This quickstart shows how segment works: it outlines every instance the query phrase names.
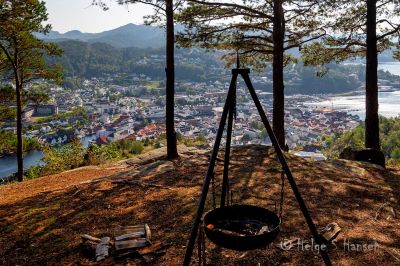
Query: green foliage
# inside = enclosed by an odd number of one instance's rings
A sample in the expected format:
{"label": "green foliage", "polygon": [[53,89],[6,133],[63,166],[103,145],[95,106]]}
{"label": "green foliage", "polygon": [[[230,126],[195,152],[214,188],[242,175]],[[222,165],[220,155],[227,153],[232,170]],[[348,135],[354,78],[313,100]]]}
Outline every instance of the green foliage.
{"label": "green foliage", "polygon": [[199,147],[208,146],[208,142],[204,135],[200,134],[193,139],[192,139],[185,137],[181,134],[177,133],[177,140],[179,144],[182,144],[189,147],[193,146],[194,147]]}
{"label": "green foliage", "polygon": [[400,61],[400,43],[398,44],[397,44],[396,48],[397,46],[397,48],[393,55],[393,58]]}
{"label": "green foliage", "polygon": [[125,154],[140,154],[143,152],[144,148],[144,147],[143,143],[139,141],[135,141],[130,139],[122,139],[118,144],[119,148],[125,152]]}
{"label": "green foliage", "polygon": [[46,175],[54,174],[79,167],[89,165],[99,165],[118,160],[131,157],[142,153],[144,149],[144,146],[142,142],[133,140],[125,139],[119,142],[113,142],[109,144],[99,146],[95,144],[91,144],[88,148],[84,148],[80,141],[76,139],[70,143],[59,148],[54,148],[47,145],[44,149],[43,166],[34,166],[28,169],[25,176],[30,179]]}
{"label": "green foliage", "polygon": [[[4,155],[15,154],[17,151],[17,136],[12,132],[8,131],[0,130],[0,155]],[[23,151],[25,152],[33,150],[37,150],[41,149],[41,146],[37,140],[35,139],[28,138],[24,138],[23,143]]]}
{"label": "green foliage", "polygon": [[[354,90],[361,86],[360,77],[365,73],[360,66],[347,66],[336,64],[330,64],[323,70],[327,72],[319,76],[320,69],[312,67],[306,67],[300,65],[296,66],[296,70],[301,79],[297,83],[287,82],[287,93],[291,94],[294,93],[315,94],[332,93],[340,93]],[[352,76],[349,74],[355,74]]]}
{"label": "green foliage", "polygon": [[[335,0],[331,1],[324,1],[324,16],[328,19],[332,20],[330,27],[324,29],[331,32],[323,36],[316,41],[305,45],[301,51],[303,55],[303,60],[306,65],[322,65],[332,61],[339,62],[349,59],[366,56],[367,38],[367,29],[366,25],[367,21],[367,1],[350,0],[340,1]],[[377,4],[375,10],[371,10],[376,16],[376,24],[377,34],[376,43],[378,54],[396,45],[395,41],[400,31],[400,26],[397,22],[399,18],[400,5],[391,1],[375,1]],[[394,57],[398,56],[395,51]]]}
{"label": "green foliage", "polygon": [[[58,65],[49,66],[43,57],[48,56],[53,56],[60,55],[62,51],[54,43],[46,42],[37,38],[35,34],[40,33],[47,34],[51,28],[49,24],[45,24],[48,18],[45,2],[37,0],[2,0],[0,3],[0,70],[6,74],[5,76],[14,83],[16,89],[17,121],[17,133],[20,140],[22,135],[22,106],[24,102],[23,96],[26,85],[36,79],[45,79],[60,82],[62,76]],[[18,160],[18,181],[23,181],[23,159],[22,155],[23,149],[23,143],[18,142],[17,156]],[[36,100],[41,102],[43,95],[36,94]]]}
{"label": "green foliage", "polygon": [[[322,144],[325,148],[323,152],[328,158],[332,159],[337,158],[343,149],[347,147],[351,147],[355,149],[363,149],[365,145],[364,144],[364,133],[365,129],[364,125],[361,125],[350,131],[345,132],[336,137],[326,136],[322,137]],[[380,128],[381,144],[381,148],[386,158],[390,161],[399,161],[400,157],[400,117],[396,118],[390,118],[380,117]]]}
{"label": "green foliage", "polygon": [[87,150],[86,154],[84,155],[84,159],[85,165],[98,165],[106,163],[108,161],[113,160],[122,159],[122,151],[119,147],[117,143],[113,142],[112,144],[97,146],[99,145],[90,145]]}
{"label": "green foliage", "polygon": [[26,180],[27,179],[33,179],[41,176],[41,174],[43,170],[43,166],[38,165],[30,167],[26,172],[25,175]]}
{"label": "green foliage", "polygon": [[15,94],[15,89],[11,86],[3,86],[5,87],[0,87],[0,103],[4,103],[15,102],[16,99]]}
{"label": "green foliage", "polygon": [[254,120],[251,122],[251,127],[254,129],[262,130],[266,128],[265,127],[262,122]]}
{"label": "green foliage", "polygon": [[41,33],[45,34],[49,32],[52,27],[48,24],[43,23],[48,19],[45,3],[41,1],[35,0],[26,1],[22,0],[5,0],[0,2],[0,68],[11,73],[11,77],[15,82],[17,88],[22,89],[23,85],[36,78],[52,79],[56,81],[60,81],[61,75],[59,66],[48,66],[44,59],[45,56],[51,56],[60,55],[62,51],[55,44],[43,41],[37,38],[33,33]]}
{"label": "green foliage", "polygon": [[70,143],[59,148],[54,148],[47,145],[44,149],[44,156],[42,160],[45,164],[41,170],[40,175],[47,175],[56,173],[76,168],[84,165],[84,156],[86,151],[82,144],[81,144],[79,140],[75,140]]}
{"label": "green foliage", "polygon": [[[165,51],[162,49],[146,48],[146,49],[134,47],[130,48],[118,48],[102,43],[94,43],[92,44],[78,41],[68,40],[58,44],[64,51],[63,56],[56,58],[47,57],[46,60],[51,64],[59,64],[64,66],[64,75],[67,77],[78,77],[83,78],[102,77],[106,75],[111,75],[118,74],[118,75],[135,73],[140,74],[144,74],[154,79],[161,79],[165,77],[165,65],[155,60],[144,59],[151,55],[156,56],[163,60]],[[184,80],[201,81],[205,79],[207,69],[201,66],[178,61],[176,65],[176,78]],[[186,60],[199,59],[203,62],[202,65],[216,65],[215,59],[208,55],[200,52],[191,52],[187,50],[177,50],[175,55],[184,57]],[[64,84],[69,88],[75,89],[79,88],[73,78],[67,78]],[[132,85],[132,77],[114,79],[122,85]],[[140,63],[141,59],[147,63]]]}
{"label": "green foliage", "polygon": [[[217,49],[230,51],[222,57],[229,66],[236,62],[236,50],[240,50],[242,64],[250,65],[254,68],[263,69],[268,61],[272,61],[274,49],[281,49],[280,45],[275,38],[279,36],[283,42],[282,49],[287,50],[300,47],[305,43],[317,39],[325,34],[321,29],[325,20],[321,19],[321,7],[324,1],[309,0],[306,5],[303,1],[276,1],[272,0],[266,1],[243,0],[231,2],[200,1],[188,2],[176,16],[177,21],[185,26],[185,30],[180,32],[177,36],[177,41],[180,46],[185,47],[198,46],[208,49]],[[297,59],[285,53],[282,64],[298,61]]]}
{"label": "green foliage", "polygon": [[0,121],[9,120],[15,120],[16,116],[16,108],[5,106],[0,106]]}
{"label": "green foliage", "polygon": [[33,88],[27,91],[25,96],[26,100],[33,102],[34,105],[39,105],[39,104],[48,102],[50,99],[49,95],[41,88],[39,87],[33,87]]}

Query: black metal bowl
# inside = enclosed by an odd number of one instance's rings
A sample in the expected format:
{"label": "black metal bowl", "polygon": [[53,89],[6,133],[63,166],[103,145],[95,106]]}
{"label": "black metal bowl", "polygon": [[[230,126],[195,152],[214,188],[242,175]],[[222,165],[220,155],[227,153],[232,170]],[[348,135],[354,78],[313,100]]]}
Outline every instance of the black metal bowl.
{"label": "black metal bowl", "polygon": [[[219,246],[230,249],[241,251],[257,249],[268,245],[275,240],[279,232],[279,228],[281,221],[279,217],[273,212],[267,209],[261,207],[249,205],[233,205],[214,209],[205,214],[203,221],[204,221],[204,227],[205,233],[209,240]],[[269,229],[267,232],[258,234],[249,234],[231,233],[231,231],[218,228],[218,225],[227,221],[233,221],[237,223],[241,221],[245,224],[249,221],[253,221],[262,225],[268,225]]]}

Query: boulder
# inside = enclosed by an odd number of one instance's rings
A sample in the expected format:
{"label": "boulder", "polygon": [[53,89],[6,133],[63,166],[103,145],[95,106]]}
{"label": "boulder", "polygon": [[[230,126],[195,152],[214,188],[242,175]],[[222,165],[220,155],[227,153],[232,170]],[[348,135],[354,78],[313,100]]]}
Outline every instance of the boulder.
{"label": "boulder", "polygon": [[343,159],[356,161],[367,162],[379,165],[383,167],[385,167],[385,157],[382,151],[374,149],[367,149],[357,150],[350,147],[346,147],[340,154],[338,158]]}

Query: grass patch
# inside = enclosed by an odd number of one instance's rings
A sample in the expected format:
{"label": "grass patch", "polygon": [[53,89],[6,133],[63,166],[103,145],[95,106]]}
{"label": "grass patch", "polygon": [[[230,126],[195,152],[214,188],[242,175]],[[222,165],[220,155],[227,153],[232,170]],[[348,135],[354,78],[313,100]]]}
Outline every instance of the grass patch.
{"label": "grass patch", "polygon": [[85,218],[91,216],[91,211],[89,210],[84,210],[77,214],[77,218]]}
{"label": "grass patch", "polygon": [[148,88],[151,89],[160,89],[160,81],[149,81],[147,84]]}

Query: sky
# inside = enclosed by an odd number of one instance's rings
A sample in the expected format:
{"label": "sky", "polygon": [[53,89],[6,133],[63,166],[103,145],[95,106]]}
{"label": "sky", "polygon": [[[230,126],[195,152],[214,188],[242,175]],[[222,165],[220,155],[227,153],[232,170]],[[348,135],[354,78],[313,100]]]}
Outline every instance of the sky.
{"label": "sky", "polygon": [[43,0],[46,4],[47,10],[49,17],[48,23],[52,25],[52,29],[59,32],[64,33],[71,30],[80,30],[78,31],[93,33],[100,32],[116,28],[130,23],[139,24],[143,24],[143,20],[142,17],[152,13],[152,9],[150,6],[140,5],[121,6],[116,4],[117,0],[104,0],[110,7],[109,11],[104,11],[100,8],[95,6],[91,6],[92,0]]}

